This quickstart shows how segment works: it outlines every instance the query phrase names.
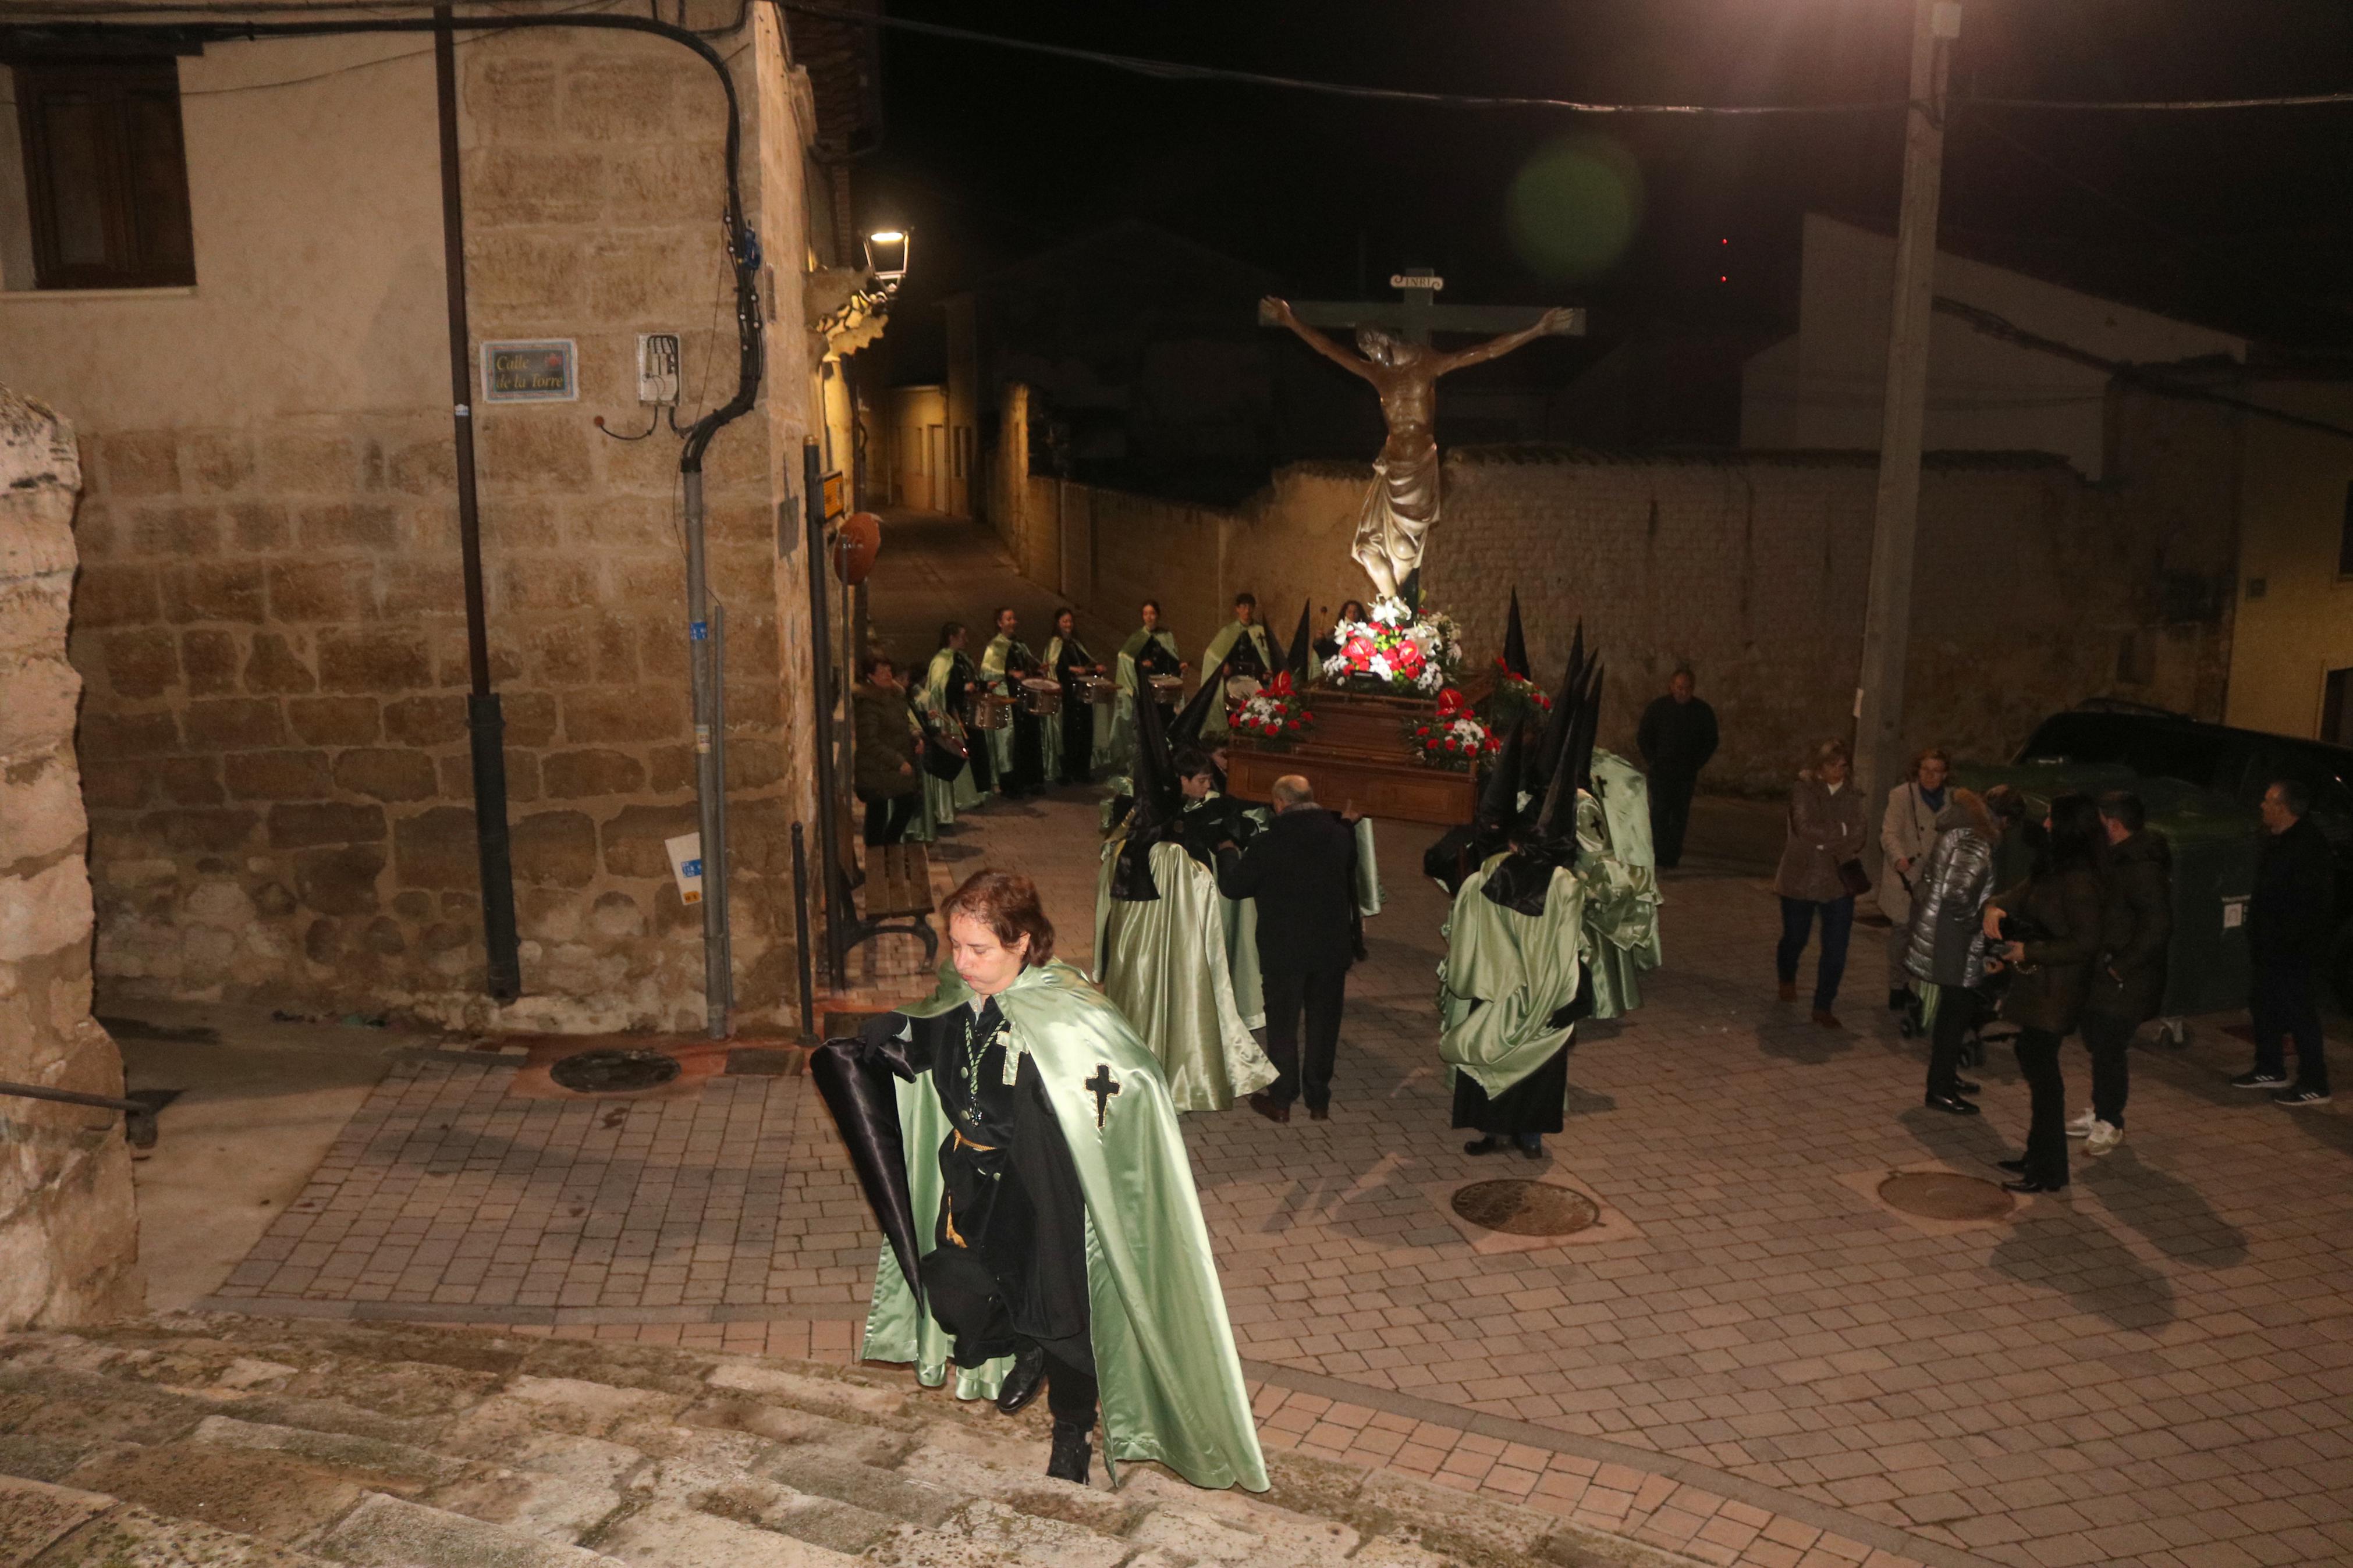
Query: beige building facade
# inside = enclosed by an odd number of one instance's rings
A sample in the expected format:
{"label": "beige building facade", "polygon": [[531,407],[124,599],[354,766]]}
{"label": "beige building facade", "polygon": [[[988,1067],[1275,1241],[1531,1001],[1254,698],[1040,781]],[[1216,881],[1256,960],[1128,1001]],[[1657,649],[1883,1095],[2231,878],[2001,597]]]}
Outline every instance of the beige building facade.
{"label": "beige building facade", "polygon": [[2234,725],[2353,745],[2353,386],[2342,382],[2263,380],[2252,386],[2250,400],[2346,431],[2340,435],[2259,417],[2245,418],[2238,599],[2227,718]]}
{"label": "beige building facade", "polygon": [[[455,492],[433,63],[428,35],[216,43],[175,60],[195,268],[193,286],[116,290],[38,289],[0,220],[0,382],[50,401],[83,438],[72,662],[87,685],[80,722],[101,986],[123,994],[260,1001],[302,1010],[393,1012],[470,1026],[600,1028],[699,1026],[703,977],[699,911],[682,903],[663,842],[695,827],[678,439],[638,394],[638,334],[680,335],[680,426],[734,394],[738,358],[722,228],[728,102],[714,69],[663,37],[550,26],[458,38],[468,286],[474,342],[569,342],[575,396],[510,405],[474,395],[490,661],[503,707],[524,996],[501,1008],[483,996],[484,951],[465,710],[468,662]],[[743,204],[757,243],[765,374],[755,408],[719,431],[705,459],[711,593],[723,605],[735,986],[747,1016],[783,1017],[795,1003],[789,827],[816,813],[802,446],[849,453],[849,405],[804,310],[804,280],[855,254],[812,153],[818,106],[776,9],[691,4],[689,25],[712,27],[741,110]]]}

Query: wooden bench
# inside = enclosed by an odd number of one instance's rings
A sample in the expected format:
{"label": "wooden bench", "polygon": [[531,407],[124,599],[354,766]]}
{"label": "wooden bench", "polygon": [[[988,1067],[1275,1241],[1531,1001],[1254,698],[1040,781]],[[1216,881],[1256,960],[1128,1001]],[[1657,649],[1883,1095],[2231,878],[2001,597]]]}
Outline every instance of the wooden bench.
{"label": "wooden bench", "polygon": [[869,852],[863,888],[864,910],[844,944],[844,952],[881,934],[897,933],[913,934],[923,942],[926,965],[936,964],[938,938],[930,919],[935,910],[927,847],[920,843],[877,847]]}

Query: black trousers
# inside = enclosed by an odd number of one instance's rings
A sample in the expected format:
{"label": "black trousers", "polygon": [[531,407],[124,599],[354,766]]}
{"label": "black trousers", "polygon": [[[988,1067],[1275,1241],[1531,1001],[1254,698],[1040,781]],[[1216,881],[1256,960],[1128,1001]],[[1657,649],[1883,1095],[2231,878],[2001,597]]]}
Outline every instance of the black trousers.
{"label": "black trousers", "polygon": [[1821,940],[1812,1007],[1826,1012],[1832,1006],[1842,979],[1854,915],[1854,898],[1844,895],[1837,900],[1819,901],[1780,898],[1783,931],[1776,953],[1778,977],[1784,984],[1796,982],[1799,960],[1810,938],[1816,910],[1821,913]]}
{"label": "black trousers", "polygon": [[2284,1071],[2284,1042],[2293,1039],[2298,1061],[2295,1087],[2329,1092],[2322,1027],[2315,992],[2313,966],[2307,960],[2259,960],[2254,969],[2250,1004],[2258,1069],[2277,1075]]}
{"label": "black trousers", "polygon": [[1672,868],[1678,866],[1687,828],[1695,780],[1653,775],[1649,782],[1649,798],[1655,861],[1660,868]]}
{"label": "black trousers", "polygon": [[2059,1063],[2062,1037],[2045,1030],[2022,1026],[2014,1044],[2019,1068],[2031,1093],[2031,1120],[2024,1157],[2026,1178],[2063,1186],[2070,1177],[2065,1130],[2064,1083]]}
{"label": "black trousers", "polygon": [[1094,721],[1094,707],[1082,700],[1079,693],[1066,686],[1063,712],[1060,719],[1061,752],[1060,782],[1065,784],[1083,784],[1092,781]]}
{"label": "black trousers", "polygon": [[871,847],[900,844],[916,812],[921,796],[911,794],[902,796],[866,801],[862,835],[864,843]]}
{"label": "black trousers", "polygon": [[1979,1003],[1976,994],[1965,986],[1950,985],[1938,987],[1936,1011],[1931,1033],[1931,1047],[1926,1089],[1928,1096],[1954,1095],[1966,1037],[1977,1017]]}
{"label": "black trousers", "polygon": [[2121,1130],[2128,1090],[2128,1057],[2130,1044],[2137,1029],[2137,1022],[2125,1016],[2087,1012],[2081,1018],[2080,1032],[2091,1058],[2093,1110],[2096,1118]]}
{"label": "black trousers", "polygon": [[1008,777],[1000,781],[1001,791],[1009,798],[1018,798],[1040,793],[1045,786],[1043,718],[1016,709],[1012,716],[1012,741]]}
{"label": "black trousers", "polygon": [[[1311,1111],[1327,1109],[1345,1001],[1346,966],[1324,971],[1264,970],[1262,978],[1267,1023],[1267,1055],[1279,1072],[1276,1081],[1264,1091],[1270,1100],[1286,1106],[1303,1096]],[[1303,1058],[1301,1047],[1300,1024],[1303,1009],[1306,1019]]]}

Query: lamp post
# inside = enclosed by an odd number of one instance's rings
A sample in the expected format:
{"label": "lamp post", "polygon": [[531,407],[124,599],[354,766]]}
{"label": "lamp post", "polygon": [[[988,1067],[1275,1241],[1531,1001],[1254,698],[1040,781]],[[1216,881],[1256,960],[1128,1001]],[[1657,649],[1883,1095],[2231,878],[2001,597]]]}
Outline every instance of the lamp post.
{"label": "lamp post", "polygon": [[868,237],[864,247],[868,268],[887,294],[894,292],[907,273],[910,244],[909,236],[903,229],[886,229],[874,232]]}
{"label": "lamp post", "polygon": [[1910,65],[1904,181],[1897,242],[1872,556],[1856,706],[1857,784],[1868,806],[1891,788],[1902,766],[1904,703],[1927,377],[1947,79],[1951,48],[1960,31],[1960,0],[1915,0]]}

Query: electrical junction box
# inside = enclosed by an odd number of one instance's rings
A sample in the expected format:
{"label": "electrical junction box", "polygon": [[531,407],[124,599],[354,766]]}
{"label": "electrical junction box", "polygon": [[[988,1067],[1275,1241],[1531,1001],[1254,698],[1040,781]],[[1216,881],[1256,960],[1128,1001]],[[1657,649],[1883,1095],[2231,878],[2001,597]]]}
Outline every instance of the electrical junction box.
{"label": "electrical junction box", "polygon": [[680,401],[681,375],[681,334],[659,332],[639,334],[638,340],[638,401],[643,405],[676,406]]}

